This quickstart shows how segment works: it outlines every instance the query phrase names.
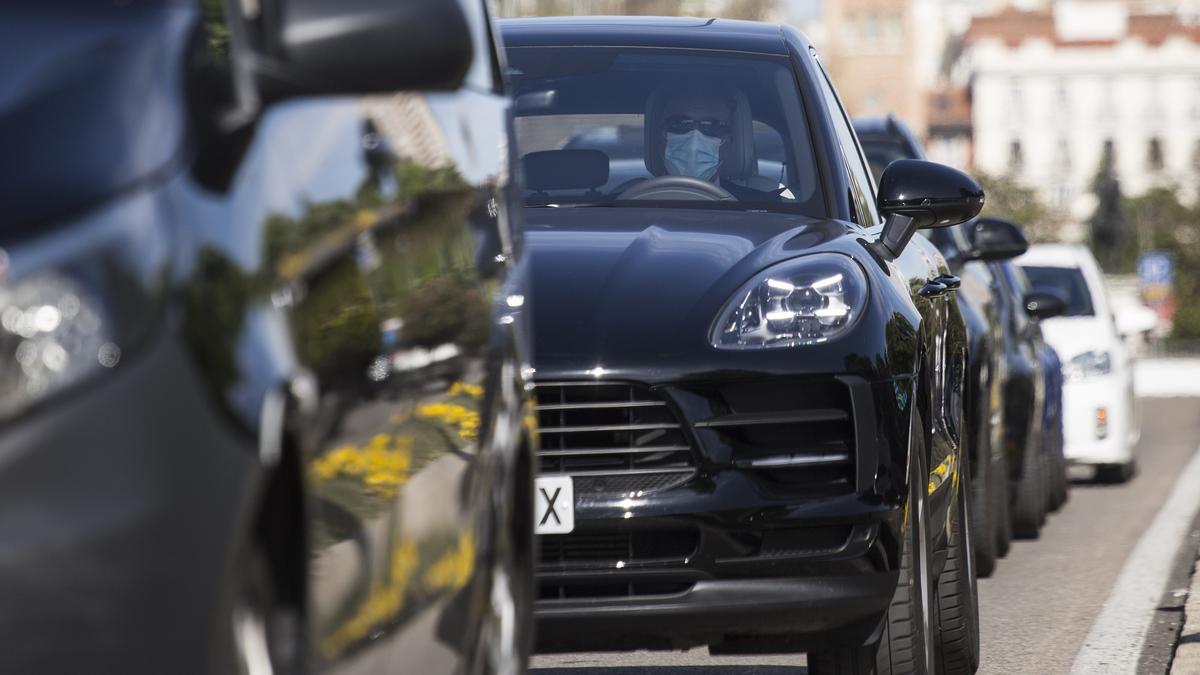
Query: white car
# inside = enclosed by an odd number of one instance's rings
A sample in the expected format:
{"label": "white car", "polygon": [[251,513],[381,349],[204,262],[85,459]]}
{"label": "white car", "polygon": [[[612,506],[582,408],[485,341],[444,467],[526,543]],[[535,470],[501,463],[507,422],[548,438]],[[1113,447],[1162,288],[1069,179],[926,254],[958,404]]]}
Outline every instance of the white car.
{"label": "white car", "polygon": [[1116,323],[1102,274],[1091,252],[1082,245],[1038,244],[1014,261],[1024,271],[1032,287],[1056,290],[1066,299],[1067,309],[1062,316],[1044,320],[1041,325],[1044,337],[1060,356],[1065,380],[1063,394],[1064,455],[1071,463],[1096,466],[1096,480],[1121,483],[1132,476],[1135,464],[1134,450],[1139,434],[1133,384],[1133,360]]}

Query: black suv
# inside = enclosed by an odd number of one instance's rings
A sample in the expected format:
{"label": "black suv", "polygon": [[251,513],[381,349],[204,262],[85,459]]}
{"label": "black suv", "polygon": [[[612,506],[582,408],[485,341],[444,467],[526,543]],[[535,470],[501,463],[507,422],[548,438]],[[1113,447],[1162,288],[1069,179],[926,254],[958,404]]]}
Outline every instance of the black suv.
{"label": "black suv", "polygon": [[[1010,262],[1029,248],[1020,224],[986,216],[955,227],[927,231],[927,235],[943,254],[953,273],[962,277],[961,306],[970,337],[967,417],[969,430],[967,445],[972,461],[975,502],[976,552],[981,576],[991,574],[997,557],[1007,552],[1012,534],[1024,538],[1036,538],[1047,513],[1065,502],[1067,485],[1065,463],[1058,438],[1061,434],[1061,418],[1056,401],[1062,386],[1054,352],[1043,340],[1037,318],[1027,310],[1026,295],[1032,292],[1020,271]],[[883,118],[859,118],[853,122],[874,175],[879,179],[888,165],[898,159],[925,159],[924,148],[906,123],[890,115]],[[1040,317],[1054,316],[1066,309],[1061,299],[1041,290],[1034,305]]]}
{"label": "black suv", "polygon": [[883,178],[878,196],[848,120],[811,45],[791,28],[720,20],[607,18],[514,20],[500,23],[513,81],[535,311],[535,380],[540,439],[536,520],[541,531],[537,613],[538,648],[559,651],[706,646],[719,653],[808,651],[810,672],[972,672],[979,658],[962,406],[966,335],[954,292],[960,283],[917,229],[958,223],[976,214],[984,200],[978,185],[958,171],[927,162],[899,162]]}
{"label": "black suv", "polygon": [[532,591],[531,436],[523,376],[529,356],[524,316],[525,277],[507,134],[512,119],[501,85],[502,66],[483,1],[149,1],[63,8],[44,2],[6,10],[0,30],[0,143],[6,159],[0,191],[6,209],[0,294],[0,593],[0,671],[15,673],[307,672],[350,663],[361,672],[517,672],[524,669]]}

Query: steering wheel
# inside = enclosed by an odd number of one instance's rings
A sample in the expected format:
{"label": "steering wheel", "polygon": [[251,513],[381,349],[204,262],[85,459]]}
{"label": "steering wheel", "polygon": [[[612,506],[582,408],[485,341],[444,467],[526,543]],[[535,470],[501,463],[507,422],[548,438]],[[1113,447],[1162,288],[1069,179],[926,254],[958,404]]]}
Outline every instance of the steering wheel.
{"label": "steering wheel", "polygon": [[615,197],[620,200],[664,200],[669,201],[686,200],[733,201],[737,199],[730,193],[714,183],[687,176],[658,176],[641,181],[622,191]]}

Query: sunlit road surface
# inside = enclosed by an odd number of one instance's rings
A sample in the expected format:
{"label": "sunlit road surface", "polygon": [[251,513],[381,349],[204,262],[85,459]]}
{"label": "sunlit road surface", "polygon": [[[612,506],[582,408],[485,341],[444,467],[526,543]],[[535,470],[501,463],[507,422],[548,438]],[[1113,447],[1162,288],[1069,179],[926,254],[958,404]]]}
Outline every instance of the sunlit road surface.
{"label": "sunlit road surface", "polygon": [[[982,639],[982,673],[1069,673],[1136,545],[1150,527],[1200,443],[1200,399],[1143,399],[1143,432],[1139,450],[1139,473],[1130,484],[1119,486],[1095,485],[1085,481],[1073,484],[1070,501],[1057,513],[1050,516],[1039,540],[1016,542],[992,578],[980,580]],[[532,671],[538,675],[799,675],[806,671],[804,655],[778,655],[751,657],[710,657],[704,649],[685,652],[546,655],[535,657]],[[1145,618],[1150,625],[1143,652],[1126,658],[1126,672],[1163,672],[1162,660],[1170,651],[1171,622],[1180,620],[1178,611],[1167,608]],[[1186,582],[1177,576],[1166,581],[1161,591],[1168,599],[1176,586],[1186,587]]]}

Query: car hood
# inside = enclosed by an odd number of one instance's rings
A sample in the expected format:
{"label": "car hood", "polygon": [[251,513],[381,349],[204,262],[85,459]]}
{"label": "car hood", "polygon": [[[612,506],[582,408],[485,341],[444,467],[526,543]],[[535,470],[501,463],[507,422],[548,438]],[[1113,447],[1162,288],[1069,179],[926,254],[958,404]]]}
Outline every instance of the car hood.
{"label": "car hood", "polygon": [[616,208],[526,209],[527,243],[532,271],[536,359],[540,370],[544,364],[579,364],[581,359],[599,366],[614,360],[655,359],[707,347],[712,320],[734,291],[756,273],[774,263],[822,248],[836,249],[847,245],[848,227],[836,221],[820,221],[789,214],[699,209],[642,209]]}
{"label": "car hood", "polygon": [[1110,321],[1105,321],[1098,317],[1059,317],[1041,321],[1041,328],[1044,339],[1058,352],[1061,360],[1065,363],[1079,354],[1090,351],[1111,351],[1118,339]]}

